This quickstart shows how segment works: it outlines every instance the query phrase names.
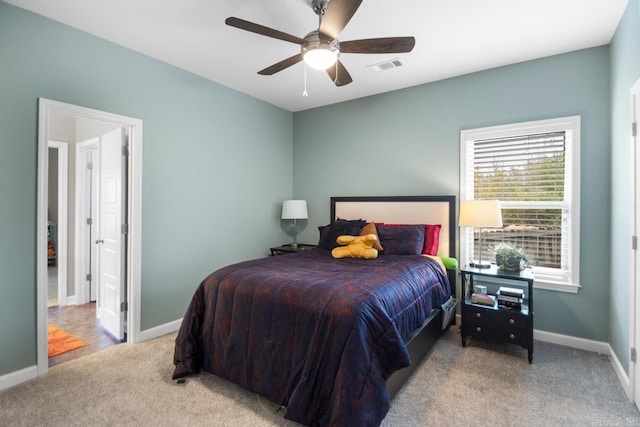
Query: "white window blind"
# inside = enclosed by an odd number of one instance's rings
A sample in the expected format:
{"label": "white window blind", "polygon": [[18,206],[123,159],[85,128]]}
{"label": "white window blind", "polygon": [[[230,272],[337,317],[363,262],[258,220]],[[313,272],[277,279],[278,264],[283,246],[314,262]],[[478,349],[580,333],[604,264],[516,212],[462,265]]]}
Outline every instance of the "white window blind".
{"label": "white window blind", "polygon": [[579,117],[566,118],[465,131],[461,132],[461,200],[485,199],[501,201],[504,226],[500,229],[462,230],[463,242],[466,256],[477,252],[478,233],[482,233],[482,246],[483,259],[492,259],[494,246],[500,241],[522,249],[528,256],[538,283],[547,283],[547,288],[577,291],[579,238],[577,234],[579,218],[577,198],[580,183],[572,178],[579,175],[576,148],[579,131]]}

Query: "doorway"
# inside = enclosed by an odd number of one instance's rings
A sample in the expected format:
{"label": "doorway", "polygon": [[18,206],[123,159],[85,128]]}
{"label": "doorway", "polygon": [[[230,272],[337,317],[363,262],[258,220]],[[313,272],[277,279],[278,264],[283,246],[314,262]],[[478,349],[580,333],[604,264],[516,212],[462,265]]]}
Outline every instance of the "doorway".
{"label": "doorway", "polygon": [[47,241],[48,283],[49,289],[48,306],[61,305],[66,305],[67,283],[67,239],[68,209],[68,160],[69,156],[68,143],[60,141],[49,140],[48,144],[49,162],[48,160],[49,175],[48,198],[47,227],[48,243]]}
{"label": "doorway", "polygon": [[[128,180],[123,180],[122,203],[127,209],[121,220],[123,237],[121,237],[123,258],[122,269],[122,287],[127,284],[126,291],[120,296],[127,304],[118,304],[118,308],[122,307],[121,322],[127,328],[127,342],[138,342],[140,335],[140,295],[141,189],[142,141],[142,121],[132,118],[41,98],[39,102],[38,151],[38,203],[37,246],[38,250],[37,263],[37,314],[37,363],[39,376],[48,371],[48,349],[47,328],[49,315],[47,306],[48,288],[47,268],[48,262],[48,185],[49,151],[48,146],[49,137],[56,132],[56,117],[63,117],[76,121],[98,121],[109,127],[119,129],[128,134],[128,155],[123,162],[124,166],[128,171]],[[91,291],[78,292],[84,288],[78,282],[70,286],[73,295],[66,302],[82,303],[86,299],[90,299]],[[76,257],[68,254],[68,264],[72,264]],[[74,216],[77,209],[70,209],[69,216]],[[68,227],[68,232],[73,233],[74,227]],[[75,158],[75,146],[71,157]],[[75,265],[67,270],[75,271]],[[68,250],[75,245],[67,245]],[[58,295],[61,298],[69,295]]]}

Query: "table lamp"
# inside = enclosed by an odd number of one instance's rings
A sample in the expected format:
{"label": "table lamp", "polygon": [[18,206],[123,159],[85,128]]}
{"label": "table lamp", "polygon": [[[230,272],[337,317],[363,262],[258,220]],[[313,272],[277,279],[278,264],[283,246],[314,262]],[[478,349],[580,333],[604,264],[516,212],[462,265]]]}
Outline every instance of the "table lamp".
{"label": "table lamp", "polygon": [[[459,227],[476,227],[480,228],[487,227],[493,228],[503,226],[500,202],[498,200],[472,200],[468,201],[462,201],[460,206]],[[482,231],[481,229],[479,234],[478,255],[478,261],[473,260],[469,265],[476,268],[490,268],[490,262],[482,262]]]}
{"label": "table lamp", "polygon": [[283,202],[281,219],[293,219],[293,233],[294,240],[291,246],[293,247],[297,247],[297,219],[308,219],[308,215],[307,206],[306,200],[285,200]]}

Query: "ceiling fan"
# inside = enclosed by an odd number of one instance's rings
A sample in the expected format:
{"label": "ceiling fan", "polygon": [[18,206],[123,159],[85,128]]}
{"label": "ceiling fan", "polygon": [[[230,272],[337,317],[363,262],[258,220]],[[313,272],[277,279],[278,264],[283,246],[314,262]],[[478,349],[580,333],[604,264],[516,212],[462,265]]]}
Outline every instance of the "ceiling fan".
{"label": "ceiling fan", "polygon": [[224,21],[227,25],[255,33],[300,45],[300,53],[285,59],[259,71],[259,75],[272,75],[304,60],[306,64],[313,68],[326,71],[336,86],[343,86],[352,82],[352,78],[338,57],[343,53],[380,54],[389,53],[403,53],[410,52],[415,44],[415,37],[394,37],[353,40],[340,42],[337,37],[353,16],[363,0],[312,0],[312,8],[319,18],[319,28],[310,32],[302,38],[297,37],[283,32],[235,17],[229,17]]}

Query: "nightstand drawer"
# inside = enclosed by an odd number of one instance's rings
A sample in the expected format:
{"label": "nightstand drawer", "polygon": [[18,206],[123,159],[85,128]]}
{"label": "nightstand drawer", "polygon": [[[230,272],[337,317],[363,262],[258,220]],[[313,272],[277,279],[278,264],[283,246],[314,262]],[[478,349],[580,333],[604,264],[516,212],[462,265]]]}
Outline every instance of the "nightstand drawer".
{"label": "nightstand drawer", "polygon": [[464,318],[469,320],[471,322],[477,321],[488,322],[508,327],[517,328],[524,328],[527,324],[527,317],[523,315],[518,311],[498,310],[490,308],[484,308],[473,305],[463,305]]}
{"label": "nightstand drawer", "polygon": [[508,342],[520,345],[526,347],[528,342],[528,333],[526,328],[504,328],[500,329],[492,327],[490,323],[471,322],[463,326],[463,334],[466,336],[474,336],[488,340],[493,341]]}

